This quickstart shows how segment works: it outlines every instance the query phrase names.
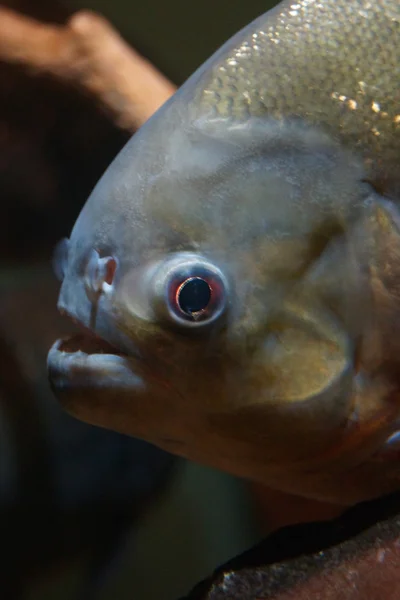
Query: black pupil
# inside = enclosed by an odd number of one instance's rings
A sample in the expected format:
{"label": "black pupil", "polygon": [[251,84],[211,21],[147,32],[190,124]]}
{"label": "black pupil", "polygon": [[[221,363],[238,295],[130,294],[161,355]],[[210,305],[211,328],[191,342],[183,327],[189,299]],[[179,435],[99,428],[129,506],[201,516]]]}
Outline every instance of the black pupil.
{"label": "black pupil", "polygon": [[211,298],[211,289],[207,282],[203,279],[196,277],[186,280],[181,286],[178,295],[178,301],[180,309],[185,313],[189,315],[203,310],[207,307]]}

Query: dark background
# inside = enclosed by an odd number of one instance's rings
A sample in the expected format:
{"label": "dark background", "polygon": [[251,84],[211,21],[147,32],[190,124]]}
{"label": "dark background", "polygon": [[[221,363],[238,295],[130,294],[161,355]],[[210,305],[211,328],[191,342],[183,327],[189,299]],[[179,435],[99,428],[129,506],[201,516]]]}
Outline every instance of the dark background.
{"label": "dark background", "polygon": [[[0,596],[8,600],[139,598],[172,600],[182,594],[219,564],[252,544],[259,536],[247,487],[234,478],[200,466],[178,461],[144,443],[79,423],[61,412],[47,385],[45,363],[47,351],[52,341],[71,327],[56,314],[57,284],[49,266],[55,242],[68,233],[93,185],[129,136],[95,107],[91,100],[56,82],[29,73],[14,65],[0,63],[0,188],[2,225],[0,243],[0,533],[3,558],[0,562]],[[236,3],[226,0],[185,1],[181,0],[136,2],[96,0],[63,2],[9,0],[0,4],[44,21],[61,23],[77,9],[89,8],[104,14],[132,46],[138,49],[178,85],[234,32],[268,9],[272,2],[257,0]]]}

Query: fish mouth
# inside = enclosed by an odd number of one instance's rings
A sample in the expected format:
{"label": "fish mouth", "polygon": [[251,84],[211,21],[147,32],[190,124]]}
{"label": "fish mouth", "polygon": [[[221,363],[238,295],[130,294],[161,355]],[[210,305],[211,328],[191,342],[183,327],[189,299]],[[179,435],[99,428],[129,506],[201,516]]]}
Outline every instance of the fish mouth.
{"label": "fish mouth", "polygon": [[47,360],[48,374],[52,383],[57,382],[63,387],[69,381],[75,380],[76,383],[86,377],[92,379],[100,374],[109,376],[117,373],[120,368],[125,367],[138,356],[133,357],[118,348],[89,329],[66,311],[62,309],[60,313],[65,316],[74,324],[78,331],[74,334],[66,336],[55,341],[48,354]]}
{"label": "fish mouth", "polygon": [[127,356],[114,346],[105,340],[96,335],[91,332],[87,333],[86,331],[60,339],[55,342],[55,346],[57,347],[57,351],[66,354],[73,354],[77,353],[89,355],[100,354],[106,354],[122,356]]}
{"label": "fish mouth", "polygon": [[107,342],[98,337],[77,333],[79,334],[56,340],[50,349],[48,355],[47,360],[48,374],[52,383],[58,382],[63,388],[67,381],[72,382],[73,379],[77,385],[84,378],[92,379],[94,377],[109,375],[120,368],[130,362],[129,356],[124,354]]}
{"label": "fish mouth", "polygon": [[122,390],[130,390],[134,393],[142,390],[145,385],[138,362],[134,357],[124,354],[106,341],[92,334],[85,334],[79,333],[56,341],[50,349],[47,358],[47,369],[50,386],[53,392],[62,405],[70,414],[88,422],[92,422],[90,414],[85,416],[84,408],[90,401],[97,402],[103,397],[108,398],[110,394],[117,393]]}
{"label": "fish mouth", "polygon": [[129,354],[125,354],[117,348],[80,324],[76,323],[82,331],[72,335],[56,340],[48,352],[47,363],[47,370],[50,387],[62,407],[71,415],[83,421],[96,425],[103,426],[104,418],[97,419],[97,415],[109,415],[109,403],[116,402],[120,407],[125,405],[127,397],[142,395],[146,389],[146,377],[143,371],[143,361],[138,361],[136,357]]}
{"label": "fish mouth", "polygon": [[128,355],[124,354],[105,341],[100,339],[82,334],[77,334],[72,336],[56,340],[52,347],[50,348],[47,359],[48,372],[51,380],[53,381],[62,379],[65,380],[73,378],[78,379],[80,375],[96,374],[110,372],[116,367],[120,366],[127,363],[131,360]]}

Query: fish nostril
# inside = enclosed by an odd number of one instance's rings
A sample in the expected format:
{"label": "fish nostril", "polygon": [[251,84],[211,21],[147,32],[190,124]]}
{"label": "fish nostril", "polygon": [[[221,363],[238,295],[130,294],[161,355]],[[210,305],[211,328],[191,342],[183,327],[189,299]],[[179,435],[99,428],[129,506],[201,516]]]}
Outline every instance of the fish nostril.
{"label": "fish nostril", "polygon": [[110,286],[112,285],[117,267],[117,263],[116,259],[110,256],[101,257],[97,251],[93,249],[90,253],[86,266],[85,281],[86,290],[89,297],[96,296],[104,290],[104,284]]}
{"label": "fish nostril", "polygon": [[54,250],[52,260],[52,265],[53,271],[59,281],[63,281],[65,274],[68,262],[69,244],[69,238],[64,238],[59,241]]}
{"label": "fish nostril", "polygon": [[105,269],[104,280],[106,284],[112,285],[114,278],[117,266],[117,264],[116,260],[112,257],[107,257],[107,261],[105,265]]}

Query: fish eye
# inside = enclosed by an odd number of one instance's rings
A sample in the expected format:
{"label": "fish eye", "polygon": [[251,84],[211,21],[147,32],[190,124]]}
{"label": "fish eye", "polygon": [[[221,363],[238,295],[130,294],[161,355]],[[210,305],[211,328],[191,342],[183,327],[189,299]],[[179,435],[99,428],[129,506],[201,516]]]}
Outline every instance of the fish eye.
{"label": "fish eye", "polygon": [[207,281],[200,277],[189,277],[178,288],[176,296],[176,303],[180,310],[185,314],[189,316],[193,316],[206,309],[211,299],[212,291]]}
{"label": "fish eye", "polygon": [[168,261],[159,270],[154,283],[155,312],[158,316],[172,324],[185,327],[195,326],[199,327],[219,320],[226,311],[228,304],[228,283],[219,268],[204,259],[192,255],[188,256],[180,255]]}

